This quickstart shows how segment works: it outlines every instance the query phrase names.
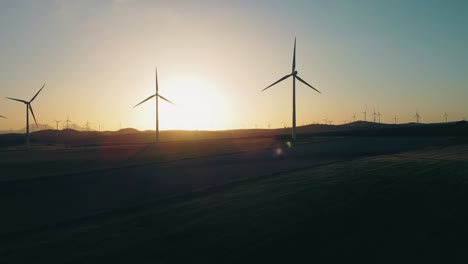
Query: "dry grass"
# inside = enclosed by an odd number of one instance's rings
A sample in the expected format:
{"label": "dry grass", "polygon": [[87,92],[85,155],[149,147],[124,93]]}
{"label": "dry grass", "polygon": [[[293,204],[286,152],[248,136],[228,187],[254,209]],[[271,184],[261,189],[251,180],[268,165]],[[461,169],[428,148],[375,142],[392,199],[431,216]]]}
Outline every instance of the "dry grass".
{"label": "dry grass", "polygon": [[123,211],[9,239],[0,244],[0,255],[6,263],[26,263],[39,261],[76,263],[107,262],[119,263],[138,262],[165,263],[213,262],[278,262],[333,262],[354,261],[378,263],[413,262],[463,262],[466,258],[465,250],[468,243],[465,238],[468,233],[468,214],[465,209],[468,202],[468,145],[460,145],[409,152],[401,154],[365,158],[360,160],[333,164],[309,170],[261,178],[241,183],[237,183],[192,195],[164,201],[140,209]]}
{"label": "dry grass", "polygon": [[4,181],[80,173],[89,171],[131,166],[162,162],[174,160],[216,155],[261,149],[269,147],[275,144],[275,140],[268,138],[237,139],[214,140],[201,140],[174,142],[162,142],[158,148],[151,144],[142,144],[86,147],[78,147],[69,149],[61,148],[46,148],[34,149],[31,151],[0,151],[0,164],[3,172],[0,177],[0,181]]}

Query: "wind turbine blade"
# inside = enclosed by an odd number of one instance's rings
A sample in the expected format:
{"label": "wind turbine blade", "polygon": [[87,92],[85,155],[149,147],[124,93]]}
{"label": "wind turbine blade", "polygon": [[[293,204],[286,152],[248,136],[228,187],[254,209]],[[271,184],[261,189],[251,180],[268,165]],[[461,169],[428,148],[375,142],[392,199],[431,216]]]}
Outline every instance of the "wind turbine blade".
{"label": "wind turbine blade", "polygon": [[157,71],[157,67],[155,67],[155,74],[156,88],[156,93],[158,93],[158,82]]}
{"label": "wind turbine blade", "polygon": [[13,100],[24,103],[28,103],[28,102],[24,100],[18,99],[7,97],[5,98],[12,100]]}
{"label": "wind turbine blade", "polygon": [[46,84],[44,84],[41,88],[30,101],[31,103],[33,101],[42,90]]}
{"label": "wind turbine blade", "polygon": [[158,94],[159,97],[164,100],[172,104],[175,104],[169,100]]}
{"label": "wind turbine blade", "polygon": [[31,112],[35,122],[36,126],[37,128],[38,126],[36,119],[33,111],[33,110],[30,104],[28,104],[28,106]]}
{"label": "wind turbine blade", "polygon": [[295,60],[296,56],[296,39],[295,37],[294,46],[293,61],[292,68],[292,72],[294,72],[296,67],[296,58]]}
{"label": "wind turbine blade", "polygon": [[157,95],[154,95],[150,96],[138,104],[133,107],[134,108],[143,103],[156,96]]}
{"label": "wind turbine blade", "polygon": [[263,91],[282,81],[290,77],[291,76],[293,75],[291,74],[289,74],[285,76],[280,79],[267,87],[262,90]]}
{"label": "wind turbine blade", "polygon": [[1,119],[2,118],[8,119],[4,116],[0,115]]}
{"label": "wind turbine blade", "polygon": [[297,75],[295,77],[300,81],[306,85],[313,89],[319,93],[321,93],[321,92],[312,86],[302,79]]}

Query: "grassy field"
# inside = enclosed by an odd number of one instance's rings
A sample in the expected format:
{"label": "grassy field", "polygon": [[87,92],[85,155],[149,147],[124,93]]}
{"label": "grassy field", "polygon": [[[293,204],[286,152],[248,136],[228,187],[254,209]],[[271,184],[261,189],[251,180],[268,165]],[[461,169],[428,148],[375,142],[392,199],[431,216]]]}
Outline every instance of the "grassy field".
{"label": "grassy field", "polygon": [[306,261],[330,262],[415,263],[427,262],[465,263],[468,258],[466,254],[468,229],[468,212],[465,207],[468,202],[468,145],[452,145],[392,155],[380,156],[338,163],[298,172],[274,175],[228,185],[186,196],[161,201],[145,207],[122,211],[71,223],[54,228],[2,239],[0,246],[0,259],[5,263],[55,262],[60,263],[166,263],[241,262],[278,263]]}
{"label": "grassy field", "polygon": [[232,138],[220,140],[198,140],[167,142],[163,142],[157,147],[152,144],[139,144],[117,145],[65,148],[60,146],[36,146],[31,151],[17,150],[0,151],[0,166],[3,172],[0,177],[0,182],[13,180],[80,173],[89,171],[147,164],[174,160],[216,155],[261,149],[273,146],[280,143],[271,138],[248,138],[240,139]]}
{"label": "grassy field", "polygon": [[[285,145],[288,141],[267,137],[252,138],[234,138],[178,141],[161,142],[157,147],[153,144],[137,144],[90,146],[77,146],[69,149],[59,145],[54,146],[38,145],[34,146],[31,151],[21,150],[8,150],[0,151],[0,166],[3,172],[0,176],[0,182],[5,181],[18,180],[42,177],[78,174],[99,170],[117,169],[122,167],[137,166],[155,163],[233,153],[257,150]],[[339,137],[314,137],[308,138],[303,142],[315,142],[331,140]]]}

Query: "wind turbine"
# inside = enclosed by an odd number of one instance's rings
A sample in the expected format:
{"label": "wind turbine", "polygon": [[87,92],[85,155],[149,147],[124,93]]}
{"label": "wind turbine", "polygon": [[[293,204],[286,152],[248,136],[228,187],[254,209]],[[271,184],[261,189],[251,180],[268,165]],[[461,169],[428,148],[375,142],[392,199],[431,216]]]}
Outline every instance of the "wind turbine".
{"label": "wind turbine", "polygon": [[294,143],[296,139],[296,94],[295,83],[296,79],[308,86],[319,93],[321,93],[320,91],[316,89],[298,76],[298,72],[296,70],[296,39],[295,37],[294,45],[294,49],[292,67],[292,72],[289,74],[283,77],[277,81],[262,90],[263,91],[286,79],[287,79],[292,76],[293,78],[293,101],[292,122],[292,139]]}
{"label": "wind turbine", "polygon": [[155,108],[156,112],[156,143],[159,143],[159,121],[158,102],[159,101],[158,99],[160,98],[172,104],[175,104],[161,95],[159,93],[157,73],[157,68],[155,68],[155,76],[156,84],[155,89],[156,93],[155,94],[150,96],[138,104],[133,107],[134,108],[143,103],[154,97],[156,97],[156,104]]}
{"label": "wind turbine", "polygon": [[375,111],[375,107],[372,116],[373,114],[373,122],[376,123],[376,117],[377,115]]}
{"label": "wind turbine", "polygon": [[36,126],[38,127],[37,123],[31,104],[42,90],[46,84],[45,83],[29,102],[24,100],[7,97],[5,98],[12,100],[24,103],[26,106],[26,144],[29,149],[30,147],[30,142],[29,123],[29,111],[31,111],[31,113],[34,119]]}
{"label": "wind turbine", "polygon": [[64,123],[66,124],[66,129],[69,129],[69,124],[71,123],[72,124],[74,123],[69,120],[69,116],[67,114],[67,119]]}
{"label": "wind turbine", "polygon": [[354,115],[352,116],[353,118],[354,123],[356,120],[356,114],[354,113]]}
{"label": "wind turbine", "polygon": [[91,124],[93,124],[87,121],[85,125],[87,130],[88,132],[89,130],[89,125]]}
{"label": "wind turbine", "polygon": [[394,118],[395,124],[396,126],[397,123],[397,118],[396,114]]}
{"label": "wind turbine", "polygon": [[416,113],[414,117],[416,118],[416,123],[418,123],[419,125],[420,116],[417,110]]}
{"label": "wind turbine", "polygon": [[366,117],[367,113],[367,109],[364,110],[366,111],[362,112],[364,115],[364,121],[367,121]]}
{"label": "wind turbine", "polygon": [[380,117],[383,115],[380,113],[380,111],[377,112],[378,119],[378,123],[381,123]]}
{"label": "wind turbine", "polygon": [[56,130],[60,130],[58,128],[58,124],[62,121],[60,120],[54,120],[56,123]]}
{"label": "wind turbine", "polygon": [[446,112],[444,113],[445,123],[447,123],[448,114]]}

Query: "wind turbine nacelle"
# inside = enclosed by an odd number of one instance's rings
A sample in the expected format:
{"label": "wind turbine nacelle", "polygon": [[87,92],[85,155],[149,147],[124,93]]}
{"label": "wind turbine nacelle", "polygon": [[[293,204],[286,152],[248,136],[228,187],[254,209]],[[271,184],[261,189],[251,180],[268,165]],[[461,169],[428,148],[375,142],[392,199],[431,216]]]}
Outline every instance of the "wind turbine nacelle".
{"label": "wind turbine nacelle", "polygon": [[297,70],[293,72],[293,74],[294,76],[298,74],[298,71]]}

